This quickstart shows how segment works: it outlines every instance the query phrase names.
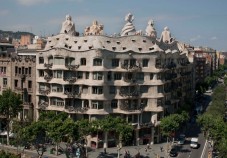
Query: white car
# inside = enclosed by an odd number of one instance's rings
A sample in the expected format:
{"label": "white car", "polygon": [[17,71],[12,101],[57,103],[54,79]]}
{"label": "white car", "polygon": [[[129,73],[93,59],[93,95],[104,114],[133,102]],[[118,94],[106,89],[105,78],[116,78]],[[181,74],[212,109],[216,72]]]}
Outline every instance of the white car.
{"label": "white car", "polygon": [[191,138],[191,140],[190,147],[193,148],[198,148],[198,138]]}

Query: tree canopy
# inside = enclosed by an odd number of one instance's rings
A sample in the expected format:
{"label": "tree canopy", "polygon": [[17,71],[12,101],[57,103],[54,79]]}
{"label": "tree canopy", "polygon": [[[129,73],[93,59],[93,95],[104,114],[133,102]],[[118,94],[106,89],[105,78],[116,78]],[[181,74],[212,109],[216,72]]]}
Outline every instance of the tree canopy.
{"label": "tree canopy", "polygon": [[21,96],[18,94],[14,92],[10,89],[8,89],[3,91],[2,95],[0,95],[0,114],[6,117],[7,127],[7,143],[9,146],[9,124],[11,120],[17,116],[20,111],[22,111],[22,103]]}

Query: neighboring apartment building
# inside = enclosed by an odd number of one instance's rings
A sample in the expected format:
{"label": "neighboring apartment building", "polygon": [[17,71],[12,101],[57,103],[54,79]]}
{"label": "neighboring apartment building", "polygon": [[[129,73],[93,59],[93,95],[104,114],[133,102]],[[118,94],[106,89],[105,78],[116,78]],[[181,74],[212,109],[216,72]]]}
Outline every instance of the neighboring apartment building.
{"label": "neighboring apartment building", "polygon": [[[36,64],[36,76],[37,80],[36,101],[36,113],[37,119],[41,110],[52,110],[58,112],[66,112],[75,120],[86,118],[91,121],[97,119],[104,118],[106,115],[119,116],[125,119],[135,127],[131,144],[135,143],[145,144],[159,142],[161,137],[159,127],[160,119],[164,116],[174,112],[179,106],[183,106],[186,99],[192,100],[193,92],[193,77],[192,73],[193,69],[193,65],[188,61],[186,54],[180,51],[178,46],[178,42],[171,37],[168,28],[163,31],[160,39],[157,39],[153,21],[149,21],[145,35],[140,31],[136,31],[132,23],[132,16],[128,15],[125,27],[122,29],[121,36],[117,36],[111,37],[103,35],[103,25],[99,25],[97,21],[94,21],[93,25],[85,29],[84,36],[75,36],[76,32],[70,16],[67,16],[66,22],[63,22],[60,34],[48,38],[45,49],[37,53]],[[102,132],[93,134],[88,139],[88,146],[97,147],[102,147],[104,136]],[[109,132],[108,139],[108,147],[116,143]]]}
{"label": "neighboring apartment building", "polygon": [[217,56],[218,66],[217,67],[221,65],[224,65],[225,64],[225,60],[226,58],[223,52],[217,52]]}
{"label": "neighboring apartment building", "polygon": [[32,43],[32,39],[33,37],[29,34],[25,35],[21,35],[20,44],[20,46],[26,46]]}
{"label": "neighboring apartment building", "polygon": [[12,71],[11,70],[12,75],[11,78],[12,82],[11,85],[11,89],[17,93],[21,94],[23,102],[23,111],[20,117],[24,120],[32,120],[35,118],[34,113],[34,106],[36,102],[35,99],[36,99],[35,95],[36,89],[36,72],[35,74],[36,68],[36,51],[38,50],[33,50],[26,49],[22,50],[17,50],[17,52],[11,56],[12,65],[11,63]]}
{"label": "neighboring apartment building", "polygon": [[[35,95],[35,85],[36,75],[35,71],[36,61],[36,55],[34,52],[33,54],[29,52],[26,53],[26,50],[18,51],[16,52],[13,45],[8,43],[0,43],[0,94],[2,94],[2,91],[7,89],[8,88],[13,89],[11,90],[21,95],[23,102],[23,109],[22,113],[19,114],[19,118],[23,119],[24,120],[33,120],[34,116],[33,115],[34,111]],[[35,51],[31,50],[29,50],[33,52]]]}
{"label": "neighboring apartment building", "polygon": [[196,83],[200,82],[204,82],[204,79],[208,76],[209,76],[213,75],[214,69],[215,71],[218,67],[218,63],[216,51],[210,48],[197,47],[199,48],[194,48],[194,59],[195,73]]}
{"label": "neighboring apartment building", "polygon": [[0,94],[2,94],[2,91],[6,89],[11,87],[11,56],[12,52],[15,52],[14,46],[12,44],[8,43],[0,43]]}
{"label": "neighboring apartment building", "polygon": [[[6,89],[11,87],[11,53],[14,52],[15,52],[14,46],[12,44],[8,43],[0,43],[0,95]],[[2,129],[3,131],[6,126],[5,120],[5,116],[0,115],[0,132]],[[4,42],[6,42],[5,40]]]}

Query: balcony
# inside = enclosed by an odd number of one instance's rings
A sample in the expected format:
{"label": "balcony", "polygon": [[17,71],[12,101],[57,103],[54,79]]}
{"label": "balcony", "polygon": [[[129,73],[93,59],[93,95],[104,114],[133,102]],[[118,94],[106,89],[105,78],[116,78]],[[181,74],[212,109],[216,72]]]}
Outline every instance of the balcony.
{"label": "balcony", "polygon": [[125,88],[121,88],[119,94],[120,96],[125,97],[138,97],[140,95],[140,91],[139,90],[135,90],[131,92],[130,92],[126,89]]}
{"label": "balcony", "polygon": [[44,67],[46,67],[48,69],[52,68],[53,64],[53,63],[50,64],[44,63]]}
{"label": "balcony", "polygon": [[49,103],[47,102],[39,101],[38,104],[39,108],[44,110],[45,108],[46,110],[46,106],[47,108]]}
{"label": "balcony", "polygon": [[84,107],[77,107],[71,106],[67,106],[66,109],[68,109],[69,112],[81,112],[81,113],[85,112],[90,108]]}
{"label": "balcony", "polygon": [[128,70],[129,71],[140,71],[142,68],[140,63],[135,64],[133,65],[122,63],[121,64],[121,68],[124,69]]}
{"label": "balcony", "polygon": [[67,95],[68,98],[73,98],[82,96],[81,95],[81,91],[79,92],[71,92],[65,91],[64,94]]}
{"label": "balcony", "polygon": [[78,77],[66,77],[65,76],[64,81],[70,82],[68,83],[72,83],[76,82],[77,78]]}
{"label": "balcony", "polygon": [[46,89],[39,89],[39,93],[43,95],[47,95],[51,92],[50,91],[49,89],[44,90]]}
{"label": "balcony", "polygon": [[48,83],[53,77],[49,75],[45,75],[44,78]]}
{"label": "balcony", "polygon": [[79,65],[72,65],[69,64],[65,65],[66,68],[70,70],[74,70],[79,68]]}
{"label": "balcony", "polygon": [[126,77],[124,77],[123,80],[128,83],[136,83],[136,79],[132,78],[130,79]]}
{"label": "balcony", "polygon": [[119,107],[120,109],[121,110],[131,112],[135,112],[142,111],[143,108],[136,105],[132,105],[130,106],[129,104],[125,103],[121,103]]}

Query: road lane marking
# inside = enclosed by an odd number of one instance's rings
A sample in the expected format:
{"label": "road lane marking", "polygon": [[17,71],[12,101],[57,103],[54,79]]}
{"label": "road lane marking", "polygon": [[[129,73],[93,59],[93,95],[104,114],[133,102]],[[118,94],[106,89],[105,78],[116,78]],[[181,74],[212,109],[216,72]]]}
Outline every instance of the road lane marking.
{"label": "road lane marking", "polygon": [[206,140],[202,153],[200,158],[203,158],[204,156],[207,144],[207,140]]}

